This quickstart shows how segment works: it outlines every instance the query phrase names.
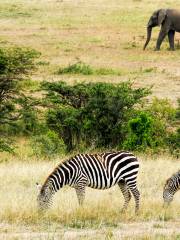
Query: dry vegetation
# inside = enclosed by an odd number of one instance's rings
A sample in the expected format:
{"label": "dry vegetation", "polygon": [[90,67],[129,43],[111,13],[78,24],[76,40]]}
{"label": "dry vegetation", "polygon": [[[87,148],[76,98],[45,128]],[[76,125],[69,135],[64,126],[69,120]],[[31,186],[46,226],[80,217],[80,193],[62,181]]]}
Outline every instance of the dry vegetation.
{"label": "dry vegetation", "polygon": [[141,169],[138,181],[141,194],[141,210],[138,216],[134,216],[134,203],[132,198],[130,206],[126,214],[120,212],[123,202],[123,198],[117,185],[109,190],[101,191],[87,188],[86,200],[83,208],[79,208],[76,196],[74,189],[67,187],[64,188],[55,195],[53,207],[44,216],[38,215],[36,207],[36,201],[37,191],[35,185],[36,181],[42,182],[53,169],[61,160],[57,159],[50,162],[33,160],[27,158],[25,161],[18,161],[15,157],[11,158],[7,161],[1,163],[0,174],[0,194],[1,198],[0,205],[0,238],[6,236],[8,240],[15,236],[23,239],[23,234],[32,239],[42,235],[42,239],[47,239],[51,235],[51,239],[56,239],[55,237],[71,234],[79,238],[83,236],[86,239],[103,239],[106,235],[110,234],[111,238],[106,239],[116,239],[120,236],[135,238],[138,236],[147,236],[143,239],[149,239],[150,235],[155,237],[158,233],[161,237],[165,235],[169,236],[173,235],[177,237],[180,236],[180,204],[178,200],[180,193],[177,193],[173,202],[169,209],[164,209],[162,205],[162,191],[164,183],[168,176],[177,170],[178,161],[169,157],[159,157],[154,159],[144,156],[140,156]]}
{"label": "dry vegetation", "polygon": [[[145,53],[142,49],[146,35],[146,23],[151,13],[156,9],[165,7],[180,8],[180,2],[173,0],[169,1],[153,0],[149,1],[141,0],[97,0],[65,0],[61,1],[51,0],[5,0],[0,2],[0,46],[6,46],[13,44],[28,46],[42,52],[37,73],[33,77],[34,81],[51,80],[49,81],[64,80],[70,83],[81,81],[95,81],[118,82],[130,79],[134,82],[134,86],[148,86],[153,85],[153,96],[170,98],[175,105],[180,92],[179,48],[174,53],[167,51],[168,43],[164,41],[161,52],[154,52],[153,50],[159,29],[153,30],[153,38]],[[27,158],[27,148],[15,157],[0,154],[0,239],[118,239],[122,237],[126,239],[180,239],[180,209],[179,194],[178,192],[171,207],[165,211],[162,206],[162,190],[165,180],[179,168],[179,161],[166,156],[153,159],[141,155],[141,167],[139,179],[139,186],[142,198],[140,215],[135,216],[133,200],[127,214],[121,214],[120,209],[123,203],[121,193],[117,186],[109,190],[101,191],[87,189],[85,206],[79,209],[74,189],[65,188],[56,195],[53,207],[46,216],[38,216],[36,209],[36,191],[35,184],[36,180],[41,182],[59,161],[59,159],[49,162]],[[58,68],[77,62],[78,59],[95,68],[108,68],[118,70],[122,74],[105,76],[55,75]],[[180,36],[176,33],[176,49],[179,45]]]}
{"label": "dry vegetation", "polygon": [[[146,24],[152,12],[156,9],[165,7],[176,8],[180,8],[180,2],[173,0],[169,1],[153,0],[149,1],[141,0],[130,0],[126,1],[120,0],[93,0],[89,1],[71,0],[58,1],[54,0],[8,0],[0,2],[0,43],[3,45],[14,44],[28,46],[34,48],[42,53],[39,70],[34,79],[39,80],[48,80],[55,81],[59,79],[73,83],[79,81],[96,81],[117,82],[129,79],[133,80],[135,86],[148,86],[153,85],[153,94],[159,97],[168,97],[175,104],[180,90],[179,79],[180,75],[179,66],[179,50],[172,52],[168,51],[168,42],[163,42],[161,52],[154,52],[155,43],[159,29],[157,28],[153,30],[152,40],[146,51],[142,51],[146,35]],[[106,68],[117,69],[122,72],[121,76],[84,76],[58,76],[54,74],[58,67],[63,66],[77,62],[77,59],[82,61],[96,68],[102,67]],[[176,47],[179,48],[180,35],[176,33]]]}

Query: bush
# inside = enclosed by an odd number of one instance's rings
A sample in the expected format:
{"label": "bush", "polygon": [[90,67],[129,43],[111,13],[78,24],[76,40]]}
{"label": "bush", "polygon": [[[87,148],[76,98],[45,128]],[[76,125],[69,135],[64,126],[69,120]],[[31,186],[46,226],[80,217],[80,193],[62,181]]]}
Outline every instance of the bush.
{"label": "bush", "polygon": [[125,149],[132,150],[141,150],[139,151],[145,150],[148,148],[154,149],[154,150],[158,147],[162,147],[164,144],[165,134],[166,132],[164,127],[160,121],[154,118],[147,112],[140,112],[136,117],[128,121],[128,130],[127,139],[124,143],[123,145]]}
{"label": "bush", "polygon": [[56,154],[60,154],[64,153],[64,150],[65,148],[63,140],[60,138],[59,138],[58,134],[53,131],[49,130],[45,133],[40,135],[37,135],[31,138],[31,146],[33,150],[34,155],[40,157],[44,156],[48,158],[54,157]]}
{"label": "bush", "polygon": [[176,113],[176,109],[172,107],[172,106],[171,102],[167,99],[159,99],[155,97],[154,97],[152,102],[150,106],[146,108],[147,110],[152,116],[161,120],[166,124],[170,123],[175,120]]}
{"label": "bush", "polygon": [[168,143],[171,154],[175,155],[176,157],[180,157],[180,128],[178,129],[177,129],[176,133],[173,133],[169,135],[167,139],[167,143]]}
{"label": "bush", "polygon": [[152,130],[153,120],[148,114],[141,112],[136,118],[129,120],[128,125],[128,133],[127,140],[123,143],[124,148],[131,150],[138,149],[144,150],[145,149],[148,147],[152,147],[153,143],[152,138]]}
{"label": "bush", "polygon": [[175,122],[176,126],[178,126],[178,128],[175,128],[177,129],[173,131],[175,132],[170,133],[168,137],[167,138],[167,143],[169,147],[171,153],[177,157],[180,157],[180,130],[179,126],[180,120],[180,99],[178,99],[178,106],[176,110],[175,118]]}
{"label": "bush", "polygon": [[176,114],[176,110],[172,106],[168,99],[162,99],[154,98],[151,103],[142,110],[137,112],[134,116],[128,123],[128,129],[127,140],[125,141],[123,146],[127,149],[132,150],[138,150],[143,151],[148,148],[150,148],[154,151],[158,150],[162,148],[166,149],[169,148],[169,144],[167,144],[167,139],[171,128],[174,123],[175,118]]}
{"label": "bush", "polygon": [[[35,64],[34,60],[39,56],[39,53],[33,50],[25,48],[19,48],[15,47],[13,48],[6,48],[4,49],[0,48],[0,90],[1,88],[0,95],[0,125],[1,123],[0,134],[1,136],[5,135],[4,132],[9,126],[15,127],[17,120],[21,119],[22,107],[22,103],[24,98],[25,98],[24,94],[21,90],[20,86],[20,82],[28,78],[30,74],[35,68]],[[5,147],[1,144],[0,149],[4,150],[9,149]],[[4,142],[6,146],[8,145],[4,141],[0,136],[1,142]]]}
{"label": "bush", "polygon": [[1,135],[0,144],[0,152],[4,152],[5,151],[10,153],[14,153],[14,148],[10,145],[12,145],[12,141],[10,140],[6,137],[7,138],[2,138],[2,137]]}
{"label": "bush", "polygon": [[134,109],[134,105],[140,102],[142,98],[148,94],[149,90],[142,88],[136,89],[132,89],[130,82],[123,83],[115,85],[106,83],[87,83],[77,84],[73,86],[68,85],[64,82],[48,83],[43,83],[43,89],[47,90],[47,95],[45,99],[47,107],[49,103],[51,107],[47,114],[47,122],[48,126],[59,134],[63,139],[68,151],[78,147],[82,143],[89,147],[93,145],[95,147],[115,147],[122,144],[125,138],[125,127]]}

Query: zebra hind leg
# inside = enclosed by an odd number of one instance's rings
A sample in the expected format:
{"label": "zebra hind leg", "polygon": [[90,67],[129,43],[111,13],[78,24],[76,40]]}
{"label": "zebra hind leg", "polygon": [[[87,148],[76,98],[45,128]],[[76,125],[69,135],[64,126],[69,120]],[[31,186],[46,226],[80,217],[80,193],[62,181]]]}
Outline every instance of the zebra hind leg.
{"label": "zebra hind leg", "polygon": [[85,186],[78,186],[75,188],[78,200],[80,206],[82,206],[85,198]]}
{"label": "zebra hind leg", "polygon": [[119,182],[118,185],[123,195],[124,199],[124,204],[122,210],[122,212],[125,212],[126,211],[131,198],[131,194],[129,190],[127,184],[126,186],[125,180],[124,182],[123,180]]}
{"label": "zebra hind leg", "polygon": [[133,182],[133,185],[131,185],[129,184],[128,186],[130,190],[134,197],[135,201],[135,213],[138,213],[139,209],[140,195],[140,193],[136,185],[135,186]]}

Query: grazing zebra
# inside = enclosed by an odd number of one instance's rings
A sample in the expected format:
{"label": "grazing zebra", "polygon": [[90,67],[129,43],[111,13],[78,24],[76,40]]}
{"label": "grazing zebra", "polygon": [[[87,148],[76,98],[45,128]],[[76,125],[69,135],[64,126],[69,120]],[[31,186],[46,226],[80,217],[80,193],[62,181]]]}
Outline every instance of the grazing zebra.
{"label": "grazing zebra", "polygon": [[163,196],[164,202],[165,204],[169,204],[173,199],[174,194],[180,189],[180,169],[179,171],[172,175],[166,182],[164,187]]}
{"label": "grazing zebra", "polygon": [[39,189],[39,193],[37,198],[39,210],[43,210],[47,209],[50,205],[52,201],[52,195],[65,185],[68,185],[75,188],[79,204],[82,205],[84,200],[85,194],[85,188],[86,186],[97,189],[107,189],[113,186],[117,183],[119,187],[122,192],[125,201],[123,207],[125,211],[131,198],[131,192],[134,197],[135,201],[135,212],[137,212],[139,208],[139,204],[140,194],[137,188],[136,183],[137,176],[139,168],[139,163],[136,157],[132,154],[128,152],[108,152],[100,154],[79,154],[62,163],[59,164],[49,176],[44,183],[43,186],[37,184]]}

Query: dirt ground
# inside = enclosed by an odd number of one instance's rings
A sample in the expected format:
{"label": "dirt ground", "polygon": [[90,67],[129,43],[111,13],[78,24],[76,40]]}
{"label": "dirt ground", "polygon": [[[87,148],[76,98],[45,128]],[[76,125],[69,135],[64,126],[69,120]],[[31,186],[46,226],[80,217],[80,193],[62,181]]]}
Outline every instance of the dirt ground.
{"label": "dirt ground", "polygon": [[[146,37],[146,26],[149,18],[154,10],[161,8],[180,8],[180,2],[173,0],[169,1],[153,0],[147,4],[146,0],[130,0],[126,1],[120,0],[93,0],[89,1],[73,0],[55,1],[57,0],[26,0],[8,0],[0,2],[0,42],[1,46],[18,45],[33,48],[41,52],[40,63],[37,71],[33,77],[33,80],[38,81],[46,80],[51,81],[63,80],[69,83],[73,83],[83,81],[102,81],[116,83],[123,81],[129,80],[133,81],[135,86],[142,87],[147,87],[152,86],[152,96],[170,99],[175,106],[177,104],[177,100],[180,96],[180,60],[179,56],[180,48],[180,34],[176,32],[175,39],[176,52],[168,51],[168,42],[167,38],[162,44],[161,51],[155,53],[154,49],[159,31],[158,27],[153,29],[152,39],[148,46],[146,51],[142,50]],[[121,76],[112,76],[114,75],[103,76],[57,75],[55,73],[59,67],[64,67],[79,61],[79,60],[93,67],[98,68],[117,69],[123,72]]]}
{"label": "dirt ground", "polygon": [[[33,240],[37,239],[46,240],[50,239],[54,240],[58,240],[60,239],[65,240],[88,239],[86,240],[95,239],[138,239],[180,239],[180,220],[177,222],[154,222],[156,221],[148,222],[144,222],[130,223],[126,224],[120,223],[117,228],[107,228],[99,226],[98,229],[77,229],[79,230],[73,229],[58,229],[58,227],[48,231],[40,231],[38,232],[25,227],[18,227],[14,225],[8,225],[0,224],[0,239],[12,240],[17,239],[21,240],[22,239]],[[17,231],[12,231],[14,227]]]}

